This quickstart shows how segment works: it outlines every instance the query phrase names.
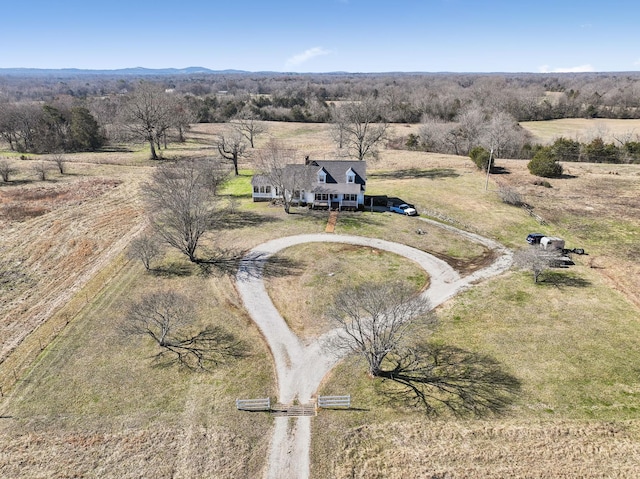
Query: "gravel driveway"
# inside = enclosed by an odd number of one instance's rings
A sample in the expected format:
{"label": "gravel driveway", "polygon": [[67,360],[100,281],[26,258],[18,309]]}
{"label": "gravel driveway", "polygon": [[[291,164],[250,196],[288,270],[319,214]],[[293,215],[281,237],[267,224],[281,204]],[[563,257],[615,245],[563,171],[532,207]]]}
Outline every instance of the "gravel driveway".
{"label": "gravel driveway", "polygon": [[[279,402],[289,404],[296,399],[301,403],[308,403],[325,376],[342,358],[334,354],[328,354],[323,345],[337,331],[331,331],[319,338],[303,343],[290,329],[269,298],[263,282],[263,269],[269,257],[283,249],[304,243],[317,242],[345,243],[375,248],[401,255],[418,263],[430,275],[430,286],[423,294],[428,297],[434,308],[478,280],[499,274],[511,266],[511,253],[496,242],[440,223],[417,218],[454,232],[497,251],[500,255],[492,265],[463,278],[445,262],[432,255],[408,246],[379,239],[345,235],[323,234],[298,235],[276,239],[262,244],[250,251],[243,259],[237,275],[237,288],[250,315],[265,336],[274,358],[279,388]],[[289,417],[277,417],[273,433],[267,478],[290,479],[309,478],[310,417],[298,417],[293,427],[289,427]]]}

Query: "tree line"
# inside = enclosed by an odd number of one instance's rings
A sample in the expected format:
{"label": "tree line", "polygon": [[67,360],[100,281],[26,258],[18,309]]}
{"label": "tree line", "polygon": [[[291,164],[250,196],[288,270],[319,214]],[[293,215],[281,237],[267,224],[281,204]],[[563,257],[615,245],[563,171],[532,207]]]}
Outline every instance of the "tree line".
{"label": "tree line", "polygon": [[[474,103],[484,107],[501,106],[519,121],[542,120],[575,117],[640,118],[640,75],[636,72],[617,73],[473,74],[465,73],[309,74],[241,73],[145,76],[144,80],[158,85],[177,94],[201,100],[201,122],[216,118],[226,120],[249,103],[266,115],[275,117],[286,111],[290,115],[302,113],[321,122],[322,109],[316,111],[314,106],[364,95],[371,95],[385,99],[392,113],[387,119],[392,122],[419,122],[423,114],[450,122],[460,110]],[[0,75],[0,100],[13,103],[21,101],[49,103],[59,98],[71,98],[82,101],[94,98],[114,97],[132,92],[143,77],[105,74],[31,77]]]}
{"label": "tree line", "polygon": [[[497,157],[533,158],[537,147],[518,123],[525,120],[542,120],[570,117],[640,118],[640,74],[520,74],[516,75],[430,74],[259,75],[248,74],[147,77],[144,81],[130,77],[97,77],[67,78],[63,80],[0,78],[0,136],[14,151],[40,153],[97,150],[106,143],[134,140],[148,142],[151,158],[155,159],[168,141],[184,141],[184,133],[190,124],[198,122],[230,122],[234,128],[217,145],[221,155],[235,164],[244,147],[253,147],[254,136],[260,133],[260,121],[330,122],[335,143],[356,159],[375,155],[375,148],[367,148],[368,141],[349,142],[351,138],[379,136],[372,146],[383,140],[390,141],[390,146],[464,155],[477,146],[493,149]],[[628,137],[612,145],[581,147],[580,161],[637,161],[637,138]],[[419,134],[401,140],[385,138],[386,126],[396,122],[423,123]],[[369,110],[365,120],[345,121],[345,116],[353,118],[362,113],[353,109]],[[356,131],[365,124],[367,132]]]}

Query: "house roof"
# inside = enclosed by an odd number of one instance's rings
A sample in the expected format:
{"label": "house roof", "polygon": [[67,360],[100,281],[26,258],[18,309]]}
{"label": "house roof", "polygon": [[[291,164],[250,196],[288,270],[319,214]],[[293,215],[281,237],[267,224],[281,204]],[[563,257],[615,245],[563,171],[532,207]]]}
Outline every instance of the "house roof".
{"label": "house roof", "polygon": [[[351,194],[357,194],[364,190],[366,183],[366,162],[353,160],[349,161],[335,160],[313,160],[305,164],[287,164],[285,168],[285,175],[295,179],[296,188],[304,189],[311,192],[318,193]],[[252,186],[266,186],[272,183],[268,175],[258,175],[252,176]],[[324,183],[318,183],[318,173],[322,169],[327,175]],[[351,170],[355,175],[355,183],[347,183],[347,174]]]}
{"label": "house roof", "polygon": [[268,176],[259,174],[253,176],[251,182],[252,186],[266,186],[271,185],[271,182]]}
{"label": "house roof", "polygon": [[356,175],[355,183],[362,185],[366,184],[366,161],[350,160],[351,161],[334,160],[315,160],[310,162],[310,166],[317,166],[318,169],[323,168],[328,174],[327,182],[329,182],[329,176],[333,179],[332,183],[346,183],[346,175],[350,168]]}

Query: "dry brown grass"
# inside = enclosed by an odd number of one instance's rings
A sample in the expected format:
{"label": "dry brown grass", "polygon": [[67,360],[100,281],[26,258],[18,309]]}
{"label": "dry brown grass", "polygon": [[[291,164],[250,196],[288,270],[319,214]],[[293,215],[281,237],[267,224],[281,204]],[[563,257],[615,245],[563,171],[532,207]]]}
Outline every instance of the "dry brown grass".
{"label": "dry brown grass", "polygon": [[[275,395],[268,353],[256,329],[245,314],[229,277],[155,275],[145,272],[140,264],[129,262],[76,316],[39,357],[36,367],[23,377],[4,404],[0,436],[10,454],[0,467],[0,475],[10,478],[17,465],[21,466],[21,477],[38,477],[41,471],[48,476],[71,475],[80,470],[93,477],[199,477],[208,467],[215,467],[214,477],[258,477],[266,459],[270,418],[265,414],[253,415],[236,412],[234,401],[237,397]],[[157,352],[149,341],[122,335],[120,326],[126,306],[145,292],[167,288],[186,294],[198,305],[195,328],[221,324],[250,345],[250,356],[223,365],[207,373],[191,373],[175,365],[155,362],[152,357]],[[218,446],[225,453],[211,453]],[[146,460],[151,453],[155,459]]]}
{"label": "dry brown grass", "polygon": [[427,286],[427,275],[414,263],[391,253],[375,249],[339,244],[306,244],[287,249],[276,256],[281,259],[285,259],[296,264],[296,270],[289,276],[269,278],[266,282],[267,290],[274,303],[291,329],[302,338],[308,338],[320,335],[334,327],[325,315],[327,309],[336,293],[345,288],[353,288],[365,282],[381,282],[396,278],[402,279],[415,288],[416,292]]}
{"label": "dry brown grass", "polygon": [[[536,230],[565,237],[570,246],[584,247],[588,252],[568,274],[562,271],[537,287],[525,273],[512,273],[472,288],[440,309],[441,328],[434,339],[492,356],[523,381],[523,390],[508,416],[464,421],[447,418],[425,421],[420,412],[390,404],[363,371],[348,361],[337,367],[320,393],[352,394],[356,410],[346,413],[324,411],[313,423],[312,477],[635,477],[640,439],[635,419],[640,402],[637,373],[640,356],[638,309],[626,302],[640,291],[637,255],[640,166],[564,165],[569,177],[553,181],[551,190],[532,185],[524,162],[499,160],[510,174],[492,176],[489,191],[484,191],[484,178],[466,158],[385,149],[377,163],[369,165],[368,193],[395,195],[417,205],[420,212],[434,212],[513,247],[523,246],[526,233]],[[254,325],[249,321],[228,277],[180,276],[189,269],[178,255],[168,255],[163,265],[177,274],[145,275],[142,266],[104,253],[142,222],[136,186],[148,173],[144,147],[134,151],[72,156],[69,175],[55,177],[46,187],[65,188],[93,179],[122,182],[96,195],[59,203],[42,215],[1,225],[0,251],[9,262],[24,271],[7,297],[13,314],[4,315],[3,331],[28,347],[21,367],[35,363],[12,392],[5,389],[0,416],[0,477],[24,477],[259,477],[264,469],[271,423],[267,415],[237,413],[232,402],[237,397],[275,395],[273,372],[268,353]],[[195,376],[179,369],[153,367],[148,358],[154,351],[145,341],[124,341],[116,329],[126,302],[151,289],[167,286],[194,296],[199,304],[199,324],[225,324],[253,345],[255,355],[210,373]],[[203,253],[218,246],[243,250],[280,236],[324,231],[328,215],[300,210],[289,216],[280,209],[239,197],[225,229],[205,238]],[[470,272],[487,260],[484,249],[428,229],[426,235],[416,235],[416,219],[387,214],[339,215],[336,233],[363,234],[399,241],[432,251]],[[270,123],[270,134],[300,150],[300,157],[334,158],[326,125]],[[166,155],[212,154],[212,135],[223,125],[196,125],[190,143],[172,146]],[[496,181],[514,186],[550,225],[543,227],[518,208],[502,204],[495,193]],[[309,317],[315,316],[314,297],[308,306],[295,278],[278,278],[293,304],[306,304]],[[9,185],[0,184],[0,194],[41,186],[25,176]],[[316,274],[333,272],[335,264],[310,257],[318,263]],[[25,334],[49,317],[51,329],[39,327],[34,334]],[[416,128],[397,125],[398,136]],[[345,252],[348,259],[371,251]],[[250,157],[241,166],[253,168]],[[258,148],[269,138],[259,137]]]}
{"label": "dry brown grass", "polygon": [[589,119],[576,118],[572,119],[562,119],[546,121],[541,121],[521,122],[520,125],[533,134],[535,140],[542,143],[550,143],[560,136],[587,143],[596,137],[600,137],[607,142],[614,142],[616,138],[621,139],[628,137],[633,141],[637,141],[640,130],[640,120],[606,119]]}
{"label": "dry brown grass", "polygon": [[[43,478],[47,477],[66,478],[138,478],[143,477],[166,478],[180,478],[209,477],[213,478],[246,477],[260,477],[261,466],[250,459],[252,455],[267,454],[265,447],[240,438],[234,431],[213,425],[205,426],[169,426],[159,423],[152,428],[111,431],[66,431],[37,429],[31,432],[19,432],[10,443],[4,443],[0,458],[0,474],[6,478]],[[235,456],[246,457],[246,461],[234,461]],[[234,451],[230,456],[226,451]]]}
{"label": "dry brown grass", "polygon": [[[619,289],[640,307],[640,238],[640,168],[636,165],[617,165],[570,163],[564,164],[565,179],[549,180],[552,189],[533,185],[533,178],[526,169],[526,161],[506,160],[504,164],[511,174],[502,176],[499,181],[518,189],[526,201],[534,206],[536,212],[552,225],[553,229],[570,241],[569,247],[584,247],[589,255],[581,260],[599,271],[615,289]],[[544,227],[537,228],[546,231]]]}
{"label": "dry brown grass", "polygon": [[[19,268],[29,279],[27,284],[7,284],[3,286],[2,311],[0,318],[0,359],[4,359],[23,339],[74,295],[81,286],[112,259],[114,252],[127,245],[126,238],[142,224],[142,215],[137,195],[139,176],[128,174],[120,180],[118,171],[111,171],[110,177],[66,176],[54,183],[38,184],[16,184],[3,187],[1,192],[0,221],[3,231],[0,241],[0,250],[5,264],[12,268]],[[39,213],[17,215],[18,211]]]}
{"label": "dry brown grass", "polygon": [[[617,424],[555,421],[550,422],[506,420],[498,422],[471,421],[467,422],[412,420],[408,419],[390,423],[366,423],[340,438],[333,466],[327,470],[313,471],[312,477],[355,478],[467,478],[471,479],[504,477],[515,478],[583,478],[592,477],[629,478],[636,477],[640,458],[637,445],[640,440],[640,428],[637,421]],[[322,427],[320,418],[314,426]],[[331,429],[325,429],[326,435],[331,433]]]}

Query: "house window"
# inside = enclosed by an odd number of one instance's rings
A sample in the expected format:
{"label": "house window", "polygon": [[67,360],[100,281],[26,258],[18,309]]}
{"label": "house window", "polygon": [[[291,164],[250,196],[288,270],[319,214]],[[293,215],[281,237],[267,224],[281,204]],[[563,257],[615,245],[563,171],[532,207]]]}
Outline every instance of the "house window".
{"label": "house window", "polygon": [[253,192],[255,193],[259,193],[260,191],[259,192],[259,188],[258,186],[254,186],[253,188]]}
{"label": "house window", "polygon": [[326,174],[324,171],[320,171],[319,173],[318,171],[318,183],[326,183]]}
{"label": "house window", "polygon": [[357,194],[345,194],[344,197],[344,201],[356,202],[357,200]]}
{"label": "house window", "polygon": [[329,197],[329,195],[327,194],[316,194],[315,197],[316,201],[328,201]]}
{"label": "house window", "polygon": [[271,186],[267,185],[268,186],[254,186],[253,189],[254,193],[259,194],[270,194],[271,192]]}
{"label": "house window", "polygon": [[265,190],[264,192],[268,194],[272,193],[271,192],[271,186],[267,186],[269,185],[265,186]]}
{"label": "house window", "polygon": [[355,173],[351,170],[350,169],[347,173],[347,175],[346,179],[347,183],[355,183]]}

